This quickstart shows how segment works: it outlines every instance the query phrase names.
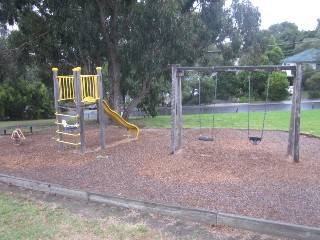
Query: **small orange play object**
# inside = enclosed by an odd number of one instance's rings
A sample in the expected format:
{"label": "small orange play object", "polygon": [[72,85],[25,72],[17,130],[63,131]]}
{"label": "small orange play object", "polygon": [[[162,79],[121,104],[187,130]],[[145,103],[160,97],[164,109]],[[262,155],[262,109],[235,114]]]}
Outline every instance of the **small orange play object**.
{"label": "small orange play object", "polygon": [[15,140],[14,141],[14,144],[19,145],[21,141],[21,139],[25,139],[25,138],[22,132],[19,128],[17,128],[12,132],[11,139]]}

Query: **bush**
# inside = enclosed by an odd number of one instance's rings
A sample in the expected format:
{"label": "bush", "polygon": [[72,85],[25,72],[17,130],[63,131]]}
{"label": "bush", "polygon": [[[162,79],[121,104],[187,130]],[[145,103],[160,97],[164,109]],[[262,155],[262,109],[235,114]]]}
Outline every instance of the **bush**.
{"label": "bush", "polygon": [[40,119],[44,119],[53,117],[54,110],[53,105],[53,98],[44,84],[40,83],[34,84],[28,83],[19,79],[18,81],[11,81],[10,84],[6,81],[0,88],[0,118],[2,119],[7,118],[11,120],[23,120]]}
{"label": "bush", "polygon": [[320,72],[315,72],[311,77],[306,80],[306,87],[309,94],[310,98],[320,98]]}
{"label": "bush", "polygon": [[270,77],[269,96],[269,100],[274,101],[279,101],[284,100],[288,98],[289,94],[287,90],[288,86],[289,86],[289,82],[285,73],[281,72],[272,72],[272,74],[268,77]]}

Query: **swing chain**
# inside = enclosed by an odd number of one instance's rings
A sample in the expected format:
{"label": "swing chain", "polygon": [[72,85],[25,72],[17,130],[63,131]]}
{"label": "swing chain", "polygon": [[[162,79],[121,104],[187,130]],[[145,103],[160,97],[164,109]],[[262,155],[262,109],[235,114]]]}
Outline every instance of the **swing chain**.
{"label": "swing chain", "polygon": [[250,137],[250,113],[251,95],[251,74],[249,74],[248,81],[248,102],[248,134],[249,140],[253,142],[254,146],[255,145],[259,142],[261,142],[263,136],[265,125],[267,109],[269,92],[270,84],[270,75],[268,75],[268,78],[266,90],[266,95],[264,112],[262,126],[260,139],[259,137]]}
{"label": "swing chain", "polygon": [[264,113],[263,122],[261,135],[261,139],[262,139],[264,131],[266,118],[267,109],[268,101],[269,90],[270,84],[270,76],[269,74],[267,84],[266,95],[265,106]]}
{"label": "swing chain", "polygon": [[[212,123],[211,134],[212,136],[208,138],[209,137],[203,137],[212,141],[211,139],[213,139],[213,130],[215,122],[215,118],[214,118],[216,107],[217,89],[218,73],[216,73],[215,76],[215,84],[214,95],[213,108],[212,119]],[[201,116],[203,113],[203,108],[201,108],[201,92],[200,87],[201,89],[201,82],[200,84],[201,79],[199,78],[198,77],[199,81],[198,92],[199,100],[198,98],[199,112],[199,125],[200,139],[202,135],[202,125]],[[212,73],[212,77],[214,76]]]}

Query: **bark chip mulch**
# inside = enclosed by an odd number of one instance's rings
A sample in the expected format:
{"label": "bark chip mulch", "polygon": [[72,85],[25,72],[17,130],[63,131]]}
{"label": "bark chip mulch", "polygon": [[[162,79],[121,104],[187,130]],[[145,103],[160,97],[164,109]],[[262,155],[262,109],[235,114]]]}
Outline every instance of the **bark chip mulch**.
{"label": "bark chip mulch", "polygon": [[214,129],[214,141],[198,141],[199,132],[195,129],[183,129],[183,150],[179,151],[173,155],[169,155],[170,129],[142,129],[138,139],[128,139],[124,128],[108,127],[106,132],[107,148],[103,150],[99,148],[99,132],[97,128],[86,129],[87,150],[85,154],[80,154],[72,147],[68,147],[63,151],[58,150],[55,131],[45,131],[26,134],[26,139],[22,141],[21,145],[14,145],[10,136],[0,136],[0,173],[64,186],[87,191],[120,196],[155,202],[180,205],[230,213],[316,227],[320,227],[320,139],[300,135],[300,163],[295,163],[286,155],[288,138],[288,132],[272,131],[266,131],[262,142],[258,145],[252,145],[247,139],[247,132],[242,130]]}

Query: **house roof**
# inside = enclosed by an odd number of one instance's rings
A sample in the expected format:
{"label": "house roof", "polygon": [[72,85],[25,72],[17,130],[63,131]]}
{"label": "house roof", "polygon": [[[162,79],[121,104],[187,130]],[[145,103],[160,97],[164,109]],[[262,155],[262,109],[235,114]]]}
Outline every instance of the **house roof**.
{"label": "house roof", "polygon": [[317,49],[314,48],[307,50],[300,53],[294,55],[281,60],[281,62],[290,63],[294,63],[298,62],[305,63],[318,62],[320,59],[320,49]]}

